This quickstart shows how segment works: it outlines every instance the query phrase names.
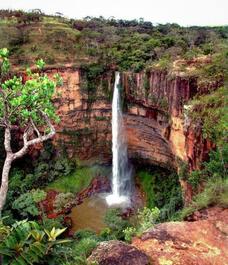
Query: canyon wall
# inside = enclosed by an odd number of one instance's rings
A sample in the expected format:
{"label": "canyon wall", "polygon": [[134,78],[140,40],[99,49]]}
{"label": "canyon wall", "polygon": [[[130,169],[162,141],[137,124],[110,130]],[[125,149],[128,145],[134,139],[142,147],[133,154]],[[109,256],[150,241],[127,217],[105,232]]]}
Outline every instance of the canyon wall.
{"label": "canyon wall", "polygon": [[[188,163],[190,170],[198,169],[202,161],[206,159],[210,150],[214,146],[210,142],[202,138],[201,128],[191,124],[184,112],[185,104],[196,94],[208,93],[207,89],[199,87],[197,77],[187,77],[176,74],[171,74],[166,71],[156,70],[151,70],[146,72],[136,73],[127,72],[123,73],[121,79],[123,89],[122,93],[124,100],[123,106],[124,110],[124,118],[126,127],[130,158],[140,158],[150,163],[164,167],[178,167],[177,158]],[[49,75],[59,72],[63,79],[63,85],[58,90],[55,101],[61,121],[57,128],[57,135],[54,142],[59,146],[64,147],[70,156],[74,156],[82,160],[90,160],[105,163],[111,163],[111,99],[113,87],[113,81],[114,71],[109,71],[96,77],[96,90],[89,91],[88,81],[81,69],[64,68],[62,69],[50,69],[48,72]],[[216,83],[213,87],[214,89],[221,84]]]}

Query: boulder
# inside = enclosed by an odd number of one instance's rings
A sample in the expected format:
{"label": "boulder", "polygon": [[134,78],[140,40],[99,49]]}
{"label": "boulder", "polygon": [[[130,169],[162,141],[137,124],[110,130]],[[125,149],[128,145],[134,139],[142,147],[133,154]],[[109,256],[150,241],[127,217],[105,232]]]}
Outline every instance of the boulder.
{"label": "boulder", "polygon": [[170,222],[159,224],[149,231],[145,233],[139,238],[133,238],[133,245],[141,251],[147,254],[151,259],[153,265],[228,265],[228,209],[224,209],[216,207],[198,212],[193,219],[197,221],[187,222]]}
{"label": "boulder", "polygon": [[93,251],[91,255],[88,259],[88,263],[93,265],[94,261],[100,265],[148,265],[150,264],[149,259],[145,254],[133,246],[132,246],[120,241],[112,240],[113,241],[104,242],[100,243],[97,248]]}

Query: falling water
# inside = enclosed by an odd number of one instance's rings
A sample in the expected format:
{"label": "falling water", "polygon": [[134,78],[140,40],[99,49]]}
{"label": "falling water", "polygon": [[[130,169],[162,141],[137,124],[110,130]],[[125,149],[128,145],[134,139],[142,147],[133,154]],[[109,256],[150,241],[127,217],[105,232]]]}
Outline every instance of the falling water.
{"label": "falling water", "polygon": [[130,200],[131,186],[131,170],[128,164],[127,149],[122,113],[121,106],[120,93],[119,88],[120,90],[120,74],[116,71],[114,90],[112,105],[112,153],[113,157],[112,164],[112,193],[106,197],[106,200],[109,205],[120,204],[128,204]]}

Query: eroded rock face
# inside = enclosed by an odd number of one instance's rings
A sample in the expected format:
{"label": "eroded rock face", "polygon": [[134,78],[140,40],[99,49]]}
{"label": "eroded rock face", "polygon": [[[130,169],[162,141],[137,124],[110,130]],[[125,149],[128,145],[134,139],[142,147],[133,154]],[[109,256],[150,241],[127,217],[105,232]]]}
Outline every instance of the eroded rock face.
{"label": "eroded rock face", "polygon": [[93,251],[91,255],[88,259],[88,263],[91,264],[95,262],[100,265],[149,265],[149,259],[146,255],[146,254],[142,252],[133,246],[131,246],[123,242],[112,240],[114,241],[109,241],[100,243],[98,247]]}
{"label": "eroded rock face", "polygon": [[[201,128],[191,124],[186,124],[186,118],[183,112],[184,106],[196,93],[202,94],[207,92],[208,90],[197,83],[197,78],[180,76],[176,73],[172,75],[166,71],[152,70],[148,72],[134,73],[122,73],[122,85],[124,89],[125,99],[125,121],[127,129],[127,135],[129,146],[129,156],[132,158],[139,158],[144,159],[153,164],[159,165],[163,167],[178,166],[175,162],[175,157],[178,157],[188,163],[191,170],[198,169],[202,161],[206,159],[213,145],[202,138]],[[82,160],[92,160],[99,162],[111,162],[111,101],[110,97],[113,87],[113,71],[100,77],[96,90],[90,95],[83,85],[84,81],[80,69],[67,68],[49,70],[50,75],[59,72],[63,78],[63,86],[58,89],[61,95],[56,97],[55,101],[61,121],[57,128],[57,134],[55,138],[55,142],[59,147],[63,146],[71,156],[76,156]],[[208,89],[215,89],[222,83],[216,81],[211,88],[209,85]],[[107,88],[102,89],[102,83],[107,84]]]}
{"label": "eroded rock face", "polygon": [[99,88],[96,95],[93,96],[97,99],[91,103],[87,93],[83,89],[81,74],[79,69],[69,69],[67,70],[54,70],[50,71],[49,75],[54,75],[57,71],[62,77],[63,81],[63,85],[58,89],[55,102],[61,121],[57,128],[57,133],[55,137],[55,143],[59,148],[64,147],[70,156],[77,156],[78,159],[85,160],[93,159],[95,161],[104,162],[111,161],[111,104],[107,99],[99,95]]}
{"label": "eroded rock face", "polygon": [[148,118],[140,116],[134,115],[125,115],[124,118],[127,135],[128,149],[130,158],[139,158],[143,160],[148,163],[160,166],[166,168],[171,168],[175,167],[175,159],[172,152],[168,141],[163,135],[164,127],[158,124],[155,120]]}
{"label": "eroded rock face", "polygon": [[172,76],[166,71],[156,70],[152,70],[146,73],[144,72],[134,74],[130,73],[126,73],[123,77],[123,85],[127,92],[127,99],[136,101],[141,104],[153,107],[159,109],[165,107],[169,112],[173,116],[180,116],[183,112],[183,103],[197,93],[197,83],[195,78],[186,78],[178,76]]}
{"label": "eroded rock face", "polygon": [[[53,75],[58,71],[63,79],[63,85],[58,90],[59,95],[56,96],[55,102],[61,121],[57,128],[57,134],[55,138],[55,142],[58,147],[64,146],[70,156],[76,156],[82,160],[93,160],[99,162],[111,162],[111,99],[108,100],[102,89],[98,87],[93,96],[94,98],[93,102],[89,101],[88,94],[83,88],[83,80],[79,69],[67,69],[65,70],[54,70],[50,71],[49,75]],[[129,157],[142,159],[147,162],[167,168],[175,166],[173,153],[166,138],[165,132],[167,127],[167,120],[164,115],[164,112],[159,113],[151,107],[145,106],[141,108],[137,107],[136,112],[128,105],[128,110],[125,116],[125,121],[127,134],[127,138],[129,146]],[[108,78],[109,89],[113,90],[111,82]]]}
{"label": "eroded rock face", "polygon": [[145,252],[151,259],[153,265],[223,265],[228,264],[228,209],[223,209],[215,207],[210,209],[199,212],[195,214],[194,221],[190,222],[172,222],[160,224],[153,229],[142,235],[141,238],[134,238],[133,242],[133,246],[137,247],[139,250]]}
{"label": "eroded rock face", "polygon": [[205,94],[217,88],[222,85],[222,80],[216,80],[212,83],[203,86],[198,81],[197,77],[191,77],[183,76],[177,73],[170,73],[166,71],[156,70],[151,69],[150,71],[138,73],[124,73],[122,80],[123,86],[125,90],[127,101],[130,105],[129,112],[140,116],[144,116],[153,119],[161,124],[169,126],[169,133],[167,136],[170,146],[174,155],[190,164],[190,170],[198,169],[202,161],[206,159],[213,145],[202,138],[202,131],[200,126],[194,126],[190,123],[186,125],[186,115],[184,115],[184,105],[197,94]]}

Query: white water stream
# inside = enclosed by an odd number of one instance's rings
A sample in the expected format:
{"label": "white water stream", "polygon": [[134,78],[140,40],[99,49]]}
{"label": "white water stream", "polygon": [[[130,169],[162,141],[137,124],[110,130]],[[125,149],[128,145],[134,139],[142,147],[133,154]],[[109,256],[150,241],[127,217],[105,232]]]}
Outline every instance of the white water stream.
{"label": "white water stream", "polygon": [[125,132],[124,127],[121,107],[120,92],[120,74],[116,71],[114,90],[112,105],[112,156],[113,154],[112,163],[112,193],[107,196],[106,199],[108,205],[114,205],[119,204],[125,205],[130,203],[131,183],[131,170],[128,164],[127,150],[127,146],[125,136]]}

